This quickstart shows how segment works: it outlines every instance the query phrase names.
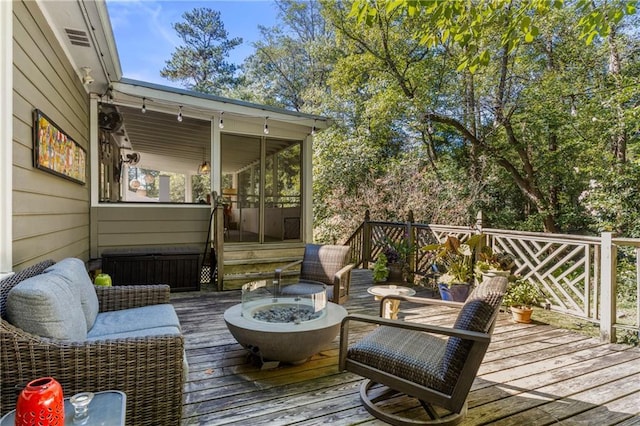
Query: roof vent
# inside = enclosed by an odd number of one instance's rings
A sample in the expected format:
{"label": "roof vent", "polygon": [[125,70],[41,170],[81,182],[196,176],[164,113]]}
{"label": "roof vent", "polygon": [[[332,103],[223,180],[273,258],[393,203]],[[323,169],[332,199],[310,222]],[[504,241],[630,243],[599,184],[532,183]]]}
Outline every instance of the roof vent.
{"label": "roof vent", "polygon": [[91,47],[90,43],[89,38],[86,32],[81,30],[76,30],[68,28],[65,28],[65,31],[72,45],[80,46],[85,47]]}

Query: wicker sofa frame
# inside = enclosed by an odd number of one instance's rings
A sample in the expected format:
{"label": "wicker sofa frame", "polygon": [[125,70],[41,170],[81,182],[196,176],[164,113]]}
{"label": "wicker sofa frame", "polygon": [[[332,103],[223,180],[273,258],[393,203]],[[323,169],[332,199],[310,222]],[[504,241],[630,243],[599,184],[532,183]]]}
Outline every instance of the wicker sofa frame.
{"label": "wicker sofa frame", "polygon": [[[0,402],[0,413],[4,414],[15,408],[18,392],[29,381],[40,377],[51,376],[61,383],[65,397],[84,391],[120,390],[126,394],[126,425],[178,425],[182,416],[184,339],[182,335],[127,338],[86,342],[63,341],[35,336],[15,327],[6,321],[6,302],[9,291],[21,281],[41,273],[55,262],[47,260],[20,271],[0,282],[0,381],[1,385]],[[100,312],[104,312],[169,302],[169,285],[137,285],[133,286],[101,287],[94,286],[98,295]]]}

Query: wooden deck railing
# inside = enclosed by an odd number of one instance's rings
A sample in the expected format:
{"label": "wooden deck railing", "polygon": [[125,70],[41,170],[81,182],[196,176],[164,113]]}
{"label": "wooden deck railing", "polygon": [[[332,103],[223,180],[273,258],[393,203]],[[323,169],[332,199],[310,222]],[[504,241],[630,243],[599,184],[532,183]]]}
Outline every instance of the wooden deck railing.
{"label": "wooden deck railing", "polygon": [[[486,236],[485,244],[489,245],[494,251],[508,253],[514,257],[516,266],[514,272],[536,283],[545,294],[547,306],[553,310],[585,319],[599,324],[601,340],[615,343],[617,330],[627,330],[640,336],[640,239],[616,238],[610,233],[603,233],[600,237],[515,231],[499,229],[483,228],[480,214],[475,225],[467,227],[414,223],[411,217],[404,223],[370,221],[367,211],[365,220],[346,242],[352,249],[353,260],[364,268],[374,262],[389,240],[397,242],[404,238],[414,249],[409,260],[410,270],[418,276],[429,276],[431,269],[431,263],[425,251],[419,249],[431,243],[443,241],[447,235],[454,235],[465,241],[472,234],[481,233]],[[636,290],[635,313],[631,315],[618,315],[618,299],[617,284],[619,247],[630,247],[634,250],[636,262]]]}

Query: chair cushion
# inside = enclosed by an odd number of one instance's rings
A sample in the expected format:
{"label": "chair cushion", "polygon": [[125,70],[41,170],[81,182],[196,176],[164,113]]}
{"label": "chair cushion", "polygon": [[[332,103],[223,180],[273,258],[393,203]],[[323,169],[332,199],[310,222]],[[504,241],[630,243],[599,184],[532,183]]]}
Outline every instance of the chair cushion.
{"label": "chair cushion", "polygon": [[[294,296],[307,295],[311,294],[316,293],[322,290],[321,285],[319,284],[308,283],[303,281],[298,283],[284,286],[281,290],[281,293],[284,295]],[[333,286],[325,286],[327,300],[333,300]]]}
{"label": "chair cushion", "polygon": [[135,338],[140,337],[144,338],[149,337],[153,337],[165,335],[171,335],[173,336],[182,334],[177,327],[168,326],[163,327],[156,327],[145,329],[135,330],[124,332],[118,332],[109,334],[92,336],[87,337],[87,341],[107,340],[129,338]]}
{"label": "chair cushion", "polygon": [[322,282],[329,285],[333,285],[334,277],[338,271],[348,264],[350,252],[350,246],[308,244],[305,246],[304,259],[302,263],[300,277],[306,279]]}
{"label": "chair cushion", "polygon": [[81,306],[80,298],[77,292],[73,292],[64,278],[56,274],[41,274],[22,281],[10,291],[7,300],[7,319],[13,325],[29,333],[44,337],[64,340],[81,341],[87,338],[87,329],[85,316]]}
{"label": "chair cushion", "polygon": [[93,338],[121,333],[133,332],[160,327],[174,327],[180,330],[180,324],[178,318],[172,305],[168,304],[158,304],[128,309],[113,311],[99,313],[92,329],[88,331],[87,338]]}
{"label": "chair cushion", "polygon": [[57,274],[65,279],[70,287],[71,291],[78,294],[80,299],[82,309],[84,313],[87,326],[87,331],[92,328],[99,311],[99,301],[96,292],[82,260],[75,258],[66,258],[46,269],[45,273]]}
{"label": "chair cushion", "polygon": [[441,366],[447,340],[422,332],[386,326],[380,326],[348,349],[347,357],[352,360],[357,361],[399,377],[442,391],[447,387],[444,381]]}

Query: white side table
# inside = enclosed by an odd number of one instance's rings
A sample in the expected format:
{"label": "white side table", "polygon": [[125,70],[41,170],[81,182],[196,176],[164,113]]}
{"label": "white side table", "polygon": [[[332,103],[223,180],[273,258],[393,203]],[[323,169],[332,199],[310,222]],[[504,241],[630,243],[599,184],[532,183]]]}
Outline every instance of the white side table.
{"label": "white side table", "polygon": [[[379,285],[367,288],[367,293],[374,295],[376,301],[381,300],[384,296],[393,295],[413,296],[417,292],[409,287],[399,286],[390,284],[388,285]],[[383,311],[383,318],[397,319],[400,304],[400,300],[386,300]]]}

